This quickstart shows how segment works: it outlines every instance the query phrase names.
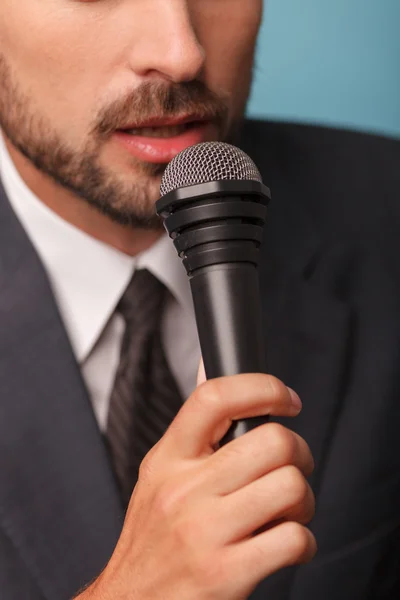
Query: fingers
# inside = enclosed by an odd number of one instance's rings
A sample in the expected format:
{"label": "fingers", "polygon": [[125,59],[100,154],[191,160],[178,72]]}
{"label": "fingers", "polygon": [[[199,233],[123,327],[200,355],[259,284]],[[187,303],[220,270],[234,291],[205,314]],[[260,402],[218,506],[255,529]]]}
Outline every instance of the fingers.
{"label": "fingers", "polygon": [[271,376],[262,374],[245,374],[207,381],[197,388],[184,405],[164,437],[164,448],[176,453],[181,457],[192,458],[211,454],[215,445],[228,430],[233,420],[265,415],[286,416],[295,416],[300,412],[301,402],[297,395],[277,379]]}
{"label": "fingers", "polygon": [[274,470],[289,464],[296,466],[306,477],[310,476],[314,467],[314,462],[310,449],[304,440],[295,433],[276,423],[268,423],[249,432],[219,449],[214,455],[209,458],[207,466],[207,478],[202,484],[217,494],[223,495],[231,493]]}
{"label": "fingers", "polygon": [[314,515],[315,507],[314,495],[309,485],[302,474],[296,467],[289,465],[276,470],[255,481],[241,489],[223,498],[223,513],[218,521],[218,535],[223,543],[229,543],[243,539],[268,524],[280,520],[293,520],[303,524],[310,522]]}
{"label": "fingers", "polygon": [[316,542],[312,533],[304,526],[295,522],[285,522],[251,538],[230,547],[227,552],[225,559],[234,573],[238,581],[260,581],[281,569],[293,565],[309,562],[314,556],[317,550]]}

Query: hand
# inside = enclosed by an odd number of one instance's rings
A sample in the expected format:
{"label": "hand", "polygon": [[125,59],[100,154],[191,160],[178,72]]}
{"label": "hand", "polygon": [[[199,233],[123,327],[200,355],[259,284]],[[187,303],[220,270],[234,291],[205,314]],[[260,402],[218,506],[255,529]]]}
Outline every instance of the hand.
{"label": "hand", "polygon": [[314,515],[314,496],[305,478],[312,473],[313,461],[308,445],[298,435],[275,423],[264,424],[219,449],[218,444],[234,420],[263,415],[296,416],[302,407],[297,395],[272,376],[257,374],[247,374],[212,380],[201,384],[186,402],[164,436],[145,458],[141,466],[138,482],[133,493],[120,539],[111,560],[98,580],[80,596],[79,600],[177,600],[241,600],[248,597],[259,582],[280,568],[311,560],[316,550],[315,539],[305,525]]}

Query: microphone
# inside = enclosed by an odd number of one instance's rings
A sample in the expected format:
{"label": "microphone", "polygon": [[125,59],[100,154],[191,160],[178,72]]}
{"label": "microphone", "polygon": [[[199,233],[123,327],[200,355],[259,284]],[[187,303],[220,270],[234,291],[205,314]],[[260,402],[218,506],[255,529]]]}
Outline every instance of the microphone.
{"label": "microphone", "polygon": [[[243,373],[265,372],[266,366],[264,342],[261,321],[261,305],[258,276],[259,251],[271,191],[262,183],[261,175],[253,162],[242,150],[223,142],[206,142],[189,147],[177,155],[168,165],[163,176],[160,189],[161,198],[156,203],[157,214],[164,219],[164,226],[171,238],[189,276],[200,344],[207,379]],[[220,443],[224,444],[268,420],[265,416],[235,422]]]}

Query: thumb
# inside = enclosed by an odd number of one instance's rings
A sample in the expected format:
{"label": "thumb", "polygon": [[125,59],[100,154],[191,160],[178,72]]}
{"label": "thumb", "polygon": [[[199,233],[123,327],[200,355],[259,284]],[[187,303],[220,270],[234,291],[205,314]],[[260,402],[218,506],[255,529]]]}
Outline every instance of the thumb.
{"label": "thumb", "polygon": [[207,380],[205,372],[204,364],[202,359],[201,359],[198,371],[197,380],[197,386],[201,385],[203,383]]}

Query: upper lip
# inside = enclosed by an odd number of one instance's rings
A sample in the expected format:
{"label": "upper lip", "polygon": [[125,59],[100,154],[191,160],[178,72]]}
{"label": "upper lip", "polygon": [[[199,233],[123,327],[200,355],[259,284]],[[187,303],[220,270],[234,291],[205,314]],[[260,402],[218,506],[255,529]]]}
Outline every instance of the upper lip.
{"label": "upper lip", "polygon": [[188,123],[197,122],[205,122],[211,120],[208,118],[199,116],[199,115],[192,114],[190,115],[185,115],[180,117],[154,118],[146,121],[138,122],[131,124],[125,126],[121,128],[122,130],[145,128],[152,127],[157,127],[176,126],[183,125]]}

